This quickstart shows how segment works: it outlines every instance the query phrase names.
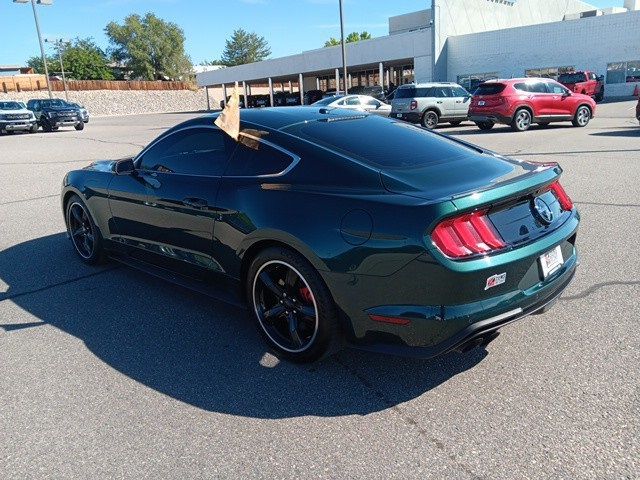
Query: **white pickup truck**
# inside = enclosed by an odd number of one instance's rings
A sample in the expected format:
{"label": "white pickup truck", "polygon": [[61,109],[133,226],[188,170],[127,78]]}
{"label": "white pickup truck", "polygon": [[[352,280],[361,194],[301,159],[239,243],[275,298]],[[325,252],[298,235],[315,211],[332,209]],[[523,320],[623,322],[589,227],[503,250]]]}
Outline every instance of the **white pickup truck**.
{"label": "white pickup truck", "polygon": [[23,131],[27,131],[31,133],[36,133],[39,129],[35,115],[22,104],[15,101],[0,101],[0,135],[6,132]]}

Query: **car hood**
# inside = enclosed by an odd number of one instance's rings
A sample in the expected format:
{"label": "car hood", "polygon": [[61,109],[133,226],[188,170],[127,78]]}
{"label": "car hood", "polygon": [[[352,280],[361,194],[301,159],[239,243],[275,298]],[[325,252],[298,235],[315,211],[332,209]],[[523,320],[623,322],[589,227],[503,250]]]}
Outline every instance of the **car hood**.
{"label": "car hood", "polygon": [[381,181],[385,189],[393,193],[404,194],[428,200],[438,200],[453,199],[473,193],[484,191],[517,181],[551,167],[549,165],[533,163],[512,159],[491,153],[477,153],[458,158],[436,165],[431,165],[426,168],[415,168],[380,171]]}
{"label": "car hood", "polygon": [[17,109],[15,110],[0,110],[0,115],[9,114],[27,114],[31,115],[32,113],[31,111],[24,109]]}

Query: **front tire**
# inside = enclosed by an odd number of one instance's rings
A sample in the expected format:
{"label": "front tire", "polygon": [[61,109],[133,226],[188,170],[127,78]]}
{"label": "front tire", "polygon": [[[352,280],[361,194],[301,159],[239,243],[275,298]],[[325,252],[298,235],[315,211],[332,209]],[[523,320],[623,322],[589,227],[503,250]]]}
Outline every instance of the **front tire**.
{"label": "front tire", "polygon": [[76,124],[74,128],[75,128],[75,130],[79,131],[83,130],[85,126],[84,122],[79,122],[81,123]]}
{"label": "front tire", "polygon": [[337,308],[329,291],[319,274],[307,260],[296,252],[280,247],[273,247],[260,252],[253,260],[248,271],[246,283],[246,296],[261,334],[269,346],[280,356],[295,362],[312,362],[334,353],[337,348],[339,336]]}
{"label": "front tire", "polygon": [[512,130],[516,131],[521,132],[528,130],[531,125],[532,119],[532,115],[527,109],[521,108],[516,111],[512,120],[511,125]]}
{"label": "front tire", "polygon": [[53,131],[53,127],[52,126],[47,119],[42,122],[42,128],[44,132],[51,132]]}
{"label": "front tire", "polygon": [[29,133],[37,133],[39,128],[36,122],[29,130]]}
{"label": "front tire", "polygon": [[438,113],[432,110],[427,110],[423,115],[421,121],[422,126],[428,129],[433,129],[437,126],[439,122],[439,118]]}
{"label": "front tire", "polygon": [[574,127],[585,127],[589,123],[591,115],[591,111],[586,105],[581,105],[577,110],[572,123]]}
{"label": "front tire", "polygon": [[65,205],[65,216],[68,232],[77,255],[79,256],[82,261],[88,264],[99,264],[104,258],[104,252],[102,235],[92,218],[86,206],[79,196],[73,194]]}

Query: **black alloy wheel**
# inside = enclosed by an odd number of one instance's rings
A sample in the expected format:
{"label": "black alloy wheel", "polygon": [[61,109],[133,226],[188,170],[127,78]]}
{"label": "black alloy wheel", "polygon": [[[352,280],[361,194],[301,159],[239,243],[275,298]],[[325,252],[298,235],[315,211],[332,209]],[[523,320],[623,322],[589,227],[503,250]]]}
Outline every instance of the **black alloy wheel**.
{"label": "black alloy wheel", "polygon": [[252,263],[248,276],[247,293],[262,335],[278,354],[291,360],[301,362],[314,361],[333,352],[337,333],[337,315],[335,305],[331,296],[318,273],[306,260],[296,253],[283,248],[270,248],[257,256]]}
{"label": "black alloy wheel", "polygon": [[93,221],[85,205],[76,194],[67,202],[66,216],[68,232],[76,252],[85,263],[94,264],[102,260],[102,237],[97,227]]}
{"label": "black alloy wheel", "polygon": [[422,126],[428,129],[434,129],[438,125],[439,121],[439,117],[436,111],[430,110],[425,112],[422,118]]}

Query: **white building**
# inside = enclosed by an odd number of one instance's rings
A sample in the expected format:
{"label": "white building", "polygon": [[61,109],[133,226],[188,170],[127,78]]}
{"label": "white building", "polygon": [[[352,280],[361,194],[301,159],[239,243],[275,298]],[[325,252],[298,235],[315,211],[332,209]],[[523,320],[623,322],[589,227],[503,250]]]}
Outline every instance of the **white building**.
{"label": "white building", "polygon": [[[436,80],[457,82],[471,90],[483,79],[529,76],[554,77],[565,70],[590,70],[606,76],[605,96],[631,96],[636,85],[640,84],[640,0],[624,0],[624,6],[600,10],[580,0],[424,0],[431,8],[389,18],[389,35],[346,45],[349,85],[384,85]],[[312,89],[334,89],[338,80],[343,88],[341,47],[337,46],[317,49],[289,56],[197,74],[198,85],[215,88],[243,81],[249,93],[251,84],[288,85],[302,83],[304,91]]]}

